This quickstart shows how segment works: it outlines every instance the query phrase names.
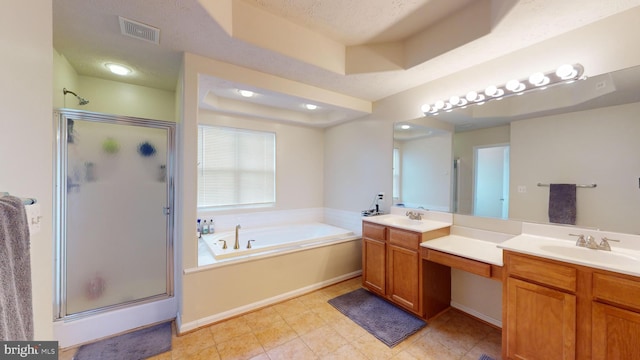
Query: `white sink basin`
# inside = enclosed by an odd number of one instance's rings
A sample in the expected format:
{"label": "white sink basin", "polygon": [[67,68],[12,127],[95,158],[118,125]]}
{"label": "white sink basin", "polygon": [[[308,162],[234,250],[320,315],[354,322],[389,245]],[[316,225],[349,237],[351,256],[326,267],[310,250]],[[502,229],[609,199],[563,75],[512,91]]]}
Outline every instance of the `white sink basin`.
{"label": "white sink basin", "polygon": [[382,215],[362,218],[365,221],[380,224],[382,225],[400,228],[407,230],[419,232],[425,232],[451,226],[451,223],[440,221],[426,219],[420,220],[412,220],[405,216],[390,214]]}
{"label": "white sink basin", "polygon": [[638,250],[625,247],[613,246],[611,251],[598,250],[575,246],[575,241],[527,234],[521,234],[498,245],[499,248],[552,259],[591,267],[623,273],[635,276],[640,276],[640,251]]}
{"label": "white sink basin", "polygon": [[541,245],[540,250],[568,257],[583,261],[609,265],[640,267],[640,262],[637,256],[635,256],[614,250],[610,251],[596,250],[580,247],[573,245],[569,246],[563,245]]}

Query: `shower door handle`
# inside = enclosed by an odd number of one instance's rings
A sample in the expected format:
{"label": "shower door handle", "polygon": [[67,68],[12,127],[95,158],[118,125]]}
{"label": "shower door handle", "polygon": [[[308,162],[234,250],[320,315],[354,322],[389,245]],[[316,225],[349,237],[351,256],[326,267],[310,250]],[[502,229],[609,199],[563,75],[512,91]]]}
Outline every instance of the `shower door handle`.
{"label": "shower door handle", "polygon": [[163,207],[164,216],[165,215],[169,215],[171,214],[170,207]]}

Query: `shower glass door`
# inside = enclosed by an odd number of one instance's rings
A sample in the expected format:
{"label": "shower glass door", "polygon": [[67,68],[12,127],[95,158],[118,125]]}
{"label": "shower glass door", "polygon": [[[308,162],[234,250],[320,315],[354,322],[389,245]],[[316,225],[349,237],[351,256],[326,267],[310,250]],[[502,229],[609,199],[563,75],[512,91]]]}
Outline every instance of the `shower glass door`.
{"label": "shower glass door", "polygon": [[175,123],[108,116],[97,114],[70,111],[60,113],[58,164],[59,209],[58,272],[58,288],[59,318],[75,317],[146,301],[159,300],[173,295],[173,278],[172,223],[170,213],[172,206],[172,185],[171,176],[174,130]]}

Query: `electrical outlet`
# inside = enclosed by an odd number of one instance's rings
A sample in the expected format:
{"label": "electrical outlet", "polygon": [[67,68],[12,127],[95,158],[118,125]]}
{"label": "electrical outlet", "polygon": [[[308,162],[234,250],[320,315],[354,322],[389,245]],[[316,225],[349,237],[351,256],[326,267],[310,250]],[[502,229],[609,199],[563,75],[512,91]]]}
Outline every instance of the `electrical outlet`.
{"label": "electrical outlet", "polygon": [[378,200],[384,201],[384,197],[385,193],[383,192],[379,192],[378,195]]}
{"label": "electrical outlet", "polygon": [[518,185],[517,189],[518,193],[526,193],[527,191],[527,189],[525,185]]}

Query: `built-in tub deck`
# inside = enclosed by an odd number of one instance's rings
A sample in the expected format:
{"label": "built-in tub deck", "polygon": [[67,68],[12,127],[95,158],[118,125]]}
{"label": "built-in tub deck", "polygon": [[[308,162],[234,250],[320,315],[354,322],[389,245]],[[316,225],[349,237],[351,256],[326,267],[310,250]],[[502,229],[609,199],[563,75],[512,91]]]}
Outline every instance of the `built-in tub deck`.
{"label": "built-in tub deck", "polygon": [[352,231],[335,226],[322,223],[304,223],[279,226],[249,229],[240,228],[238,232],[238,239],[239,249],[234,249],[235,241],[235,231],[228,231],[207,235],[203,235],[199,242],[199,256],[198,267],[223,266],[227,264],[253,260],[270,256],[282,255],[287,253],[359,239],[360,237]]}

